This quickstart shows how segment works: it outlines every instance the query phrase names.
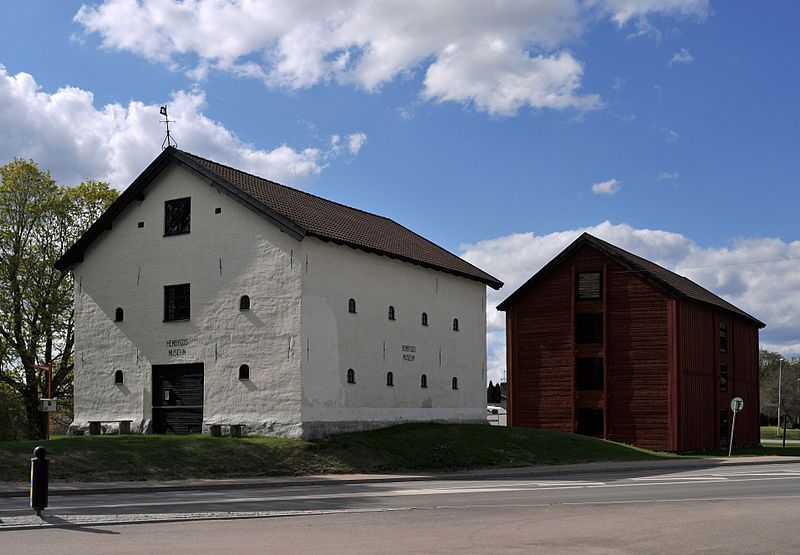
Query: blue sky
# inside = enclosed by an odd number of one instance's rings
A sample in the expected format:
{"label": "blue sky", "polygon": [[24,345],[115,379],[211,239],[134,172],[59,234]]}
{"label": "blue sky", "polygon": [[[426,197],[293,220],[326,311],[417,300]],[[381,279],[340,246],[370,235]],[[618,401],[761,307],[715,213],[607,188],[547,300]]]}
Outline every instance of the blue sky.
{"label": "blue sky", "polygon": [[[86,178],[107,179],[121,189],[158,153],[162,140],[157,105],[170,103],[180,147],[396,220],[509,282],[491,301],[502,299],[585,228],[701,282],[769,324],[761,336],[764,345],[791,353],[800,351],[800,300],[793,297],[800,253],[794,191],[800,183],[799,37],[800,4],[790,1],[759,2],[688,0],[546,0],[523,2],[385,2],[365,8],[358,0],[341,0],[335,13],[314,2],[266,2],[253,13],[200,0],[176,8],[166,1],[47,2],[6,0],[0,10],[0,120],[0,164],[16,156],[32,157],[67,184]],[[490,354],[499,373],[502,356],[502,320],[490,318]]]}

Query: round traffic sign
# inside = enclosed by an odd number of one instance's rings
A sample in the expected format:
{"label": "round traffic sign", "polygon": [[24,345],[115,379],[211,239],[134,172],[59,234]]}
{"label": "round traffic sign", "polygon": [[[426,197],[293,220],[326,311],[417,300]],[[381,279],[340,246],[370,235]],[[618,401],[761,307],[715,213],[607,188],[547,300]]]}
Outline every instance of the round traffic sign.
{"label": "round traffic sign", "polygon": [[730,404],[731,410],[735,412],[739,412],[743,409],[744,403],[742,398],[740,397],[735,397],[731,400]]}

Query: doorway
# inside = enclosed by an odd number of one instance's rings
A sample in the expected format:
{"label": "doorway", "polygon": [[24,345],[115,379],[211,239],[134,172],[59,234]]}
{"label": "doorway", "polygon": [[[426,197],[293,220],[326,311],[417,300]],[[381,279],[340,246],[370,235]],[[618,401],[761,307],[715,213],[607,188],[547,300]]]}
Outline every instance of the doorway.
{"label": "doorway", "polygon": [[203,410],[203,387],[204,367],[203,363],[188,364],[152,365],[152,372],[153,381],[152,406],[153,431],[157,434],[193,434],[202,432]]}

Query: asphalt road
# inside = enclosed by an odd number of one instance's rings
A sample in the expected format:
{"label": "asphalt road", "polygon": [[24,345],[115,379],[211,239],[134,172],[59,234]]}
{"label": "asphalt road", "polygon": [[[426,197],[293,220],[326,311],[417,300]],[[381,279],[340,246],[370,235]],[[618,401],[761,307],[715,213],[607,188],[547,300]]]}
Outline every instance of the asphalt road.
{"label": "asphalt road", "polygon": [[[73,528],[0,531],[0,552],[147,552],[190,549],[203,552],[254,549],[265,552],[490,552],[494,551],[543,552],[800,552],[800,464],[779,464],[667,472],[631,472],[561,476],[551,479],[513,479],[339,484],[263,489],[53,497],[45,520],[52,523],[75,522],[82,524]],[[0,498],[0,529],[31,514],[25,498]],[[107,522],[171,520],[110,527]]]}

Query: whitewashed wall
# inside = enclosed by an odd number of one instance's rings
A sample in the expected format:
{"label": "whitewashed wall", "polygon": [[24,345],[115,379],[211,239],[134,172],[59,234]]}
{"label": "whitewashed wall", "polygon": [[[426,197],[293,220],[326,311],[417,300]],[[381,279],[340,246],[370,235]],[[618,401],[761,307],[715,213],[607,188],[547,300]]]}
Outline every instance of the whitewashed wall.
{"label": "whitewashed wall", "polygon": [[[246,424],[249,431],[298,436],[303,432],[300,423],[300,352],[296,349],[300,335],[300,265],[296,262],[300,243],[174,163],[150,185],[144,202],[134,202],[115,220],[112,230],[103,233],[86,252],[84,261],[75,267],[76,331],[75,427],[85,427],[91,419],[132,419],[135,428],[144,429],[151,415],[151,364],[204,362],[204,424]],[[183,322],[163,322],[163,286],[182,283],[191,283],[191,320]],[[164,238],[164,200],[191,196],[191,233]],[[188,338],[189,342],[185,356],[169,356],[166,340]],[[239,297],[244,294],[251,296],[251,311],[239,311]],[[239,364],[250,365],[250,381],[238,380]],[[124,309],[124,322],[113,322],[116,306]],[[124,371],[124,385],[114,385],[114,371]],[[145,228],[137,228],[138,221],[145,221]]]}
{"label": "whitewashed wall", "polygon": [[[247,432],[309,437],[417,420],[485,422],[486,328],[484,284],[309,237],[299,242],[180,166],[172,164],[149,187],[144,201],[132,203],[85,253],[85,260],[75,267],[76,344],[75,417],[73,428],[86,428],[90,420],[126,419],[134,421],[134,430],[146,431],[151,417],[152,364],[204,363],[204,424],[245,424]],[[163,322],[163,286],[191,283],[191,320],[183,322]],[[164,238],[164,201],[191,196],[191,233]],[[185,355],[170,356],[167,340],[188,339]],[[251,311],[239,311],[239,299],[244,293],[251,297]],[[240,364],[250,365],[250,380],[237,379]],[[124,385],[114,385],[114,371],[124,371]],[[116,307],[124,308],[124,322],[113,322]],[[356,372],[356,384],[346,382],[348,367]],[[357,301],[357,314],[348,313],[349,298]],[[386,386],[386,372],[394,372],[394,387]],[[388,320],[388,305],[395,306],[396,320]],[[428,312],[429,326],[421,326],[421,312]],[[420,375],[427,374],[428,389],[420,388]],[[453,317],[459,319],[459,332],[452,330]],[[451,389],[451,378],[458,377],[458,390]],[[403,345],[414,346],[414,352],[402,350]]]}
{"label": "whitewashed wall", "polygon": [[[312,436],[339,431],[370,428],[399,422],[424,420],[485,422],[485,381],[486,343],[485,284],[393,259],[308,237],[302,241],[303,269],[302,333],[303,339],[302,386],[302,417],[306,434]],[[354,368],[356,384],[347,384],[347,371]],[[356,300],[357,313],[347,312],[350,297]],[[394,373],[394,387],[386,386],[386,373]],[[395,306],[395,321],[387,319],[389,305]],[[420,376],[427,375],[428,388],[420,388]],[[421,324],[421,312],[428,313],[428,327]],[[452,377],[458,377],[458,390],[451,389]],[[459,331],[453,331],[453,318],[459,319]],[[403,351],[403,345],[414,347],[414,352]],[[412,354],[414,360],[404,360],[403,354]]]}

